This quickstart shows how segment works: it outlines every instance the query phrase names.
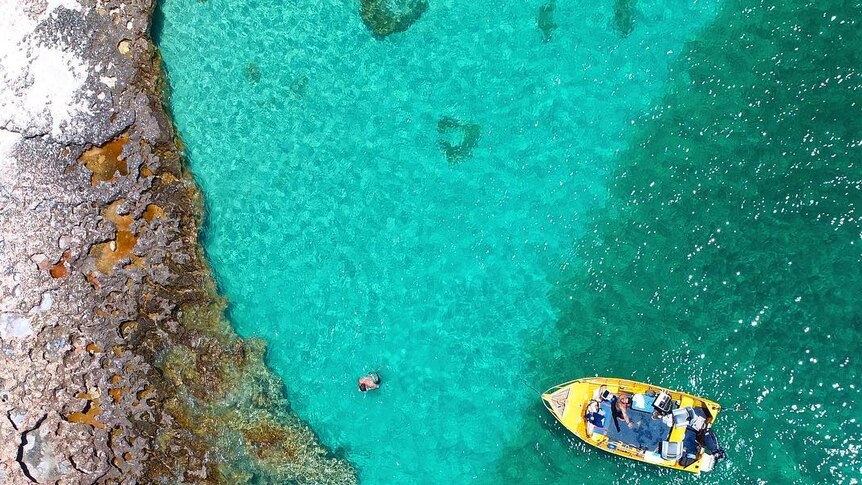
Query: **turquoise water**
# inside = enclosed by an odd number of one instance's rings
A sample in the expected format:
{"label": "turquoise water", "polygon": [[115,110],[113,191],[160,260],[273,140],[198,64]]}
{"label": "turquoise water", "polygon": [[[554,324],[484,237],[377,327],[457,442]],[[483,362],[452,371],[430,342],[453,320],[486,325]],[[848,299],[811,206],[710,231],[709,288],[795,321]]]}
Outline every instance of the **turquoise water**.
{"label": "turquoise water", "polygon": [[[543,2],[436,1],[408,31],[379,40],[369,35],[353,2],[247,2],[166,0],[157,34],[169,75],[172,107],[192,168],[208,199],[204,243],[240,334],[268,339],[270,365],[284,378],[293,407],[330,448],[340,451],[357,466],[362,483],[575,483],[595,479],[661,483],[692,478],[589,451],[550,419],[525,381],[539,388],[584,375],[628,376],[694,391],[742,411],[724,413],[717,428],[731,456],[706,482],[849,483],[860,478],[858,399],[862,324],[855,296],[862,292],[858,206],[862,204],[860,6],[846,2],[820,2],[818,7],[752,2],[555,2],[551,38],[536,26]],[[461,135],[437,131],[443,119],[478,127],[478,142],[462,158],[448,160],[439,142],[461,142]],[[356,377],[379,367],[385,383],[379,391],[365,395],[355,390]]]}

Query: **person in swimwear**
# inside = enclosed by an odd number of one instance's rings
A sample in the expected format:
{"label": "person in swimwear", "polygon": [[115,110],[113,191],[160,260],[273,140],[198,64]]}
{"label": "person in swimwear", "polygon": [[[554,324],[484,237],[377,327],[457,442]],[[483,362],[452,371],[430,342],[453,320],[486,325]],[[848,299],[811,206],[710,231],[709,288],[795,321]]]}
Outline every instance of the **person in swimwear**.
{"label": "person in swimwear", "polygon": [[359,390],[362,392],[366,392],[370,390],[378,389],[380,387],[381,379],[377,372],[371,372],[358,379]]}
{"label": "person in swimwear", "polygon": [[626,424],[630,429],[633,428],[633,424],[627,413],[627,409],[631,404],[631,398],[629,394],[624,393],[620,393],[620,394],[615,401],[614,405],[615,409],[620,417],[626,422]]}

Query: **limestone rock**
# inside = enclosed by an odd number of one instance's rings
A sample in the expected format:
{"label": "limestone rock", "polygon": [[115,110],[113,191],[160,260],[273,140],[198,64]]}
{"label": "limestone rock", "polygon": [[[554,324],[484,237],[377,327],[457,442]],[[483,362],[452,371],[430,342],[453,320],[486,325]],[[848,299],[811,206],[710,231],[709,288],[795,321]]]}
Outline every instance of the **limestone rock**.
{"label": "limestone rock", "polygon": [[[199,193],[185,172],[176,134],[162,104],[165,82],[159,56],[146,31],[156,0],[92,2],[80,0],[6,1],[0,26],[0,485],[39,483],[214,483],[215,477],[272,483],[350,484],[357,480],[348,462],[328,455],[307,427],[290,414],[274,419],[287,401],[260,403],[235,398],[228,414],[223,398],[245,394],[241,385],[259,386],[258,380],[245,378],[253,367],[266,376],[262,353],[248,352],[222,315],[224,308],[197,242],[203,207]],[[187,355],[201,366],[176,365],[178,388],[163,367],[162,355]],[[254,439],[283,433],[296,437],[289,447],[258,448]],[[379,18],[391,28],[405,28],[410,12]],[[254,414],[261,417],[237,432],[227,416],[245,417]],[[219,460],[219,456],[251,456],[251,470],[240,460]],[[207,315],[196,322],[182,315]],[[236,451],[223,447],[236,442]],[[409,0],[406,6],[424,4]]]}
{"label": "limestone rock", "polygon": [[52,308],[54,302],[54,298],[52,292],[46,290],[41,296],[40,304],[36,306],[31,309],[30,314],[44,313],[48,311]]}

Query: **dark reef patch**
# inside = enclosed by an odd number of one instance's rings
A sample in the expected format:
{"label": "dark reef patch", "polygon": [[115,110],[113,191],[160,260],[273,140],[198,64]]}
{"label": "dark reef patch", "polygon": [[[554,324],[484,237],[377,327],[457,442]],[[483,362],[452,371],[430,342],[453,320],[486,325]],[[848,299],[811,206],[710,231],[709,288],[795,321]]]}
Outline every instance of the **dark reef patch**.
{"label": "dark reef patch", "polygon": [[450,164],[456,164],[462,162],[471,156],[474,149],[477,145],[480,137],[481,129],[480,125],[472,123],[465,123],[456,118],[445,116],[438,121],[438,143],[445,156]]}
{"label": "dark reef patch", "polygon": [[289,87],[289,90],[292,97],[296,99],[300,99],[304,97],[308,92],[310,79],[307,75],[301,75],[292,81]]}
{"label": "dark reef patch", "polygon": [[554,32],[558,26],[555,22],[555,18],[556,0],[549,0],[548,2],[539,7],[536,19],[537,25],[542,34],[543,42],[548,43],[553,39]]}
{"label": "dark reef patch", "polygon": [[258,64],[254,62],[250,62],[245,65],[244,71],[244,75],[248,81],[252,84],[256,84],[260,81],[262,76],[260,68]]}
{"label": "dark reef patch", "polygon": [[637,0],[615,0],[613,10],[614,15],[612,23],[614,29],[621,38],[625,38],[632,33],[635,27],[635,17]]}
{"label": "dark reef patch", "polygon": [[394,33],[405,31],[424,14],[429,5],[427,0],[361,0],[360,14],[363,21],[369,30],[378,38],[382,38]]}

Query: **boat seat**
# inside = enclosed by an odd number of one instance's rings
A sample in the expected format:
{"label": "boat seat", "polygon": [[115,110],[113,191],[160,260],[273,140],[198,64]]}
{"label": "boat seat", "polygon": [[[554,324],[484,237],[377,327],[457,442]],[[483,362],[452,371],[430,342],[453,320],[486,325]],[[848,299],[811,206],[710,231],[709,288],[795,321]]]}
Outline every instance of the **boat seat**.
{"label": "boat seat", "polygon": [[683,450],[683,446],[682,442],[662,441],[660,445],[660,454],[663,459],[675,461],[679,459],[682,455]]}
{"label": "boat seat", "polygon": [[692,408],[688,407],[672,409],[673,425],[675,428],[687,426],[693,413]]}

